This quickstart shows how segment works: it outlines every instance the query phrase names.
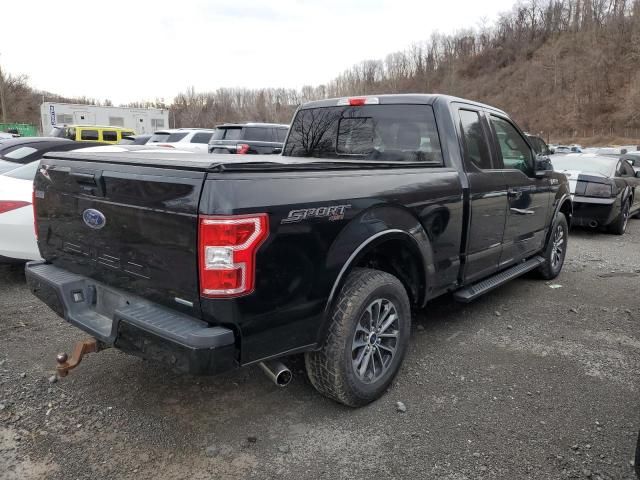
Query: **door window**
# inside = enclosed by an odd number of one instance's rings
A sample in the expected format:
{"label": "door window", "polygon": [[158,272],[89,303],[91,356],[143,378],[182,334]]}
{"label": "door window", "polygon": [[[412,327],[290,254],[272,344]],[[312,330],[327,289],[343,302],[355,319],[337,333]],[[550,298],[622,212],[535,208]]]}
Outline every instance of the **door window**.
{"label": "door window", "polygon": [[99,136],[97,130],[81,130],[81,140],[98,141]]}
{"label": "door window", "polygon": [[190,143],[207,144],[208,144],[212,136],[212,132],[197,132],[192,138]]}
{"label": "door window", "polygon": [[117,141],[117,133],[116,131],[104,130],[103,133],[103,141]]}
{"label": "door window", "polygon": [[284,142],[288,131],[288,129],[278,128],[275,129],[276,135],[276,140],[279,142]]}
{"label": "door window", "polygon": [[494,128],[497,139],[497,143],[503,158],[504,168],[509,169],[517,169],[523,172],[526,176],[531,176],[533,172],[533,158],[531,149],[523,138],[513,125],[507,121],[501,118],[491,115],[491,122]]}
{"label": "door window", "polygon": [[271,128],[257,127],[246,127],[244,134],[244,140],[253,141],[261,141],[270,142],[272,141]]}
{"label": "door window", "polygon": [[619,162],[617,172],[617,176],[626,177],[634,176],[635,174],[633,168],[629,165],[627,161],[623,160]]}
{"label": "door window", "polygon": [[482,170],[492,168],[492,164],[487,141],[482,125],[479,112],[467,110],[461,110],[459,111],[465,150],[465,158],[469,163]]}

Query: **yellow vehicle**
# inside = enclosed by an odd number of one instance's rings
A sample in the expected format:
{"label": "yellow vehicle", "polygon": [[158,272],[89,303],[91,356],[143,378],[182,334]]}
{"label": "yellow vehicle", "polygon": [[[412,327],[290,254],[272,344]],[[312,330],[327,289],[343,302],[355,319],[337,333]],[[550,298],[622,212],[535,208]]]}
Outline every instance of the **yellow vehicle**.
{"label": "yellow vehicle", "polygon": [[65,138],[77,141],[83,141],[100,142],[112,144],[116,144],[121,140],[123,136],[131,135],[135,135],[134,131],[126,128],[111,126],[87,125],[67,125],[63,126],[57,126],[53,127],[50,136]]}

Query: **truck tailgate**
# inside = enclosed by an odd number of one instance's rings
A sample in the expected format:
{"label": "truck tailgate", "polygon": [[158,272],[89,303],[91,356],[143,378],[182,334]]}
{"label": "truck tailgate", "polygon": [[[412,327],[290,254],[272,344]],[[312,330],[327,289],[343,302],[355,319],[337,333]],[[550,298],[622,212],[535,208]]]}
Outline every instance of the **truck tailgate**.
{"label": "truck tailgate", "polygon": [[34,185],[35,209],[39,248],[45,260],[64,269],[131,292],[159,303],[199,316],[197,245],[197,217],[199,200],[206,173],[205,169],[185,169],[129,164],[122,162],[97,161],[86,153],[84,159],[70,160],[68,155],[52,155],[42,160]]}

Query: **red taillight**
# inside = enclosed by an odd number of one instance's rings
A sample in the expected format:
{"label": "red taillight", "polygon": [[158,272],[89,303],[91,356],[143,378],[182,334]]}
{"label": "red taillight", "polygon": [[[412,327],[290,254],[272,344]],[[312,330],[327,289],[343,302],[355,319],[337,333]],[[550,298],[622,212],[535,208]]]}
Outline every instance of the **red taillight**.
{"label": "red taillight", "polygon": [[236,153],[239,154],[247,154],[250,148],[248,144],[238,144],[236,147]]}
{"label": "red taillight", "polygon": [[366,99],[364,98],[349,98],[348,101],[350,106],[360,106],[365,105]]}
{"label": "red taillight", "polygon": [[199,216],[199,248],[200,292],[203,297],[228,297],[246,294],[253,291],[255,283],[255,256],[258,248],[268,235],[268,214],[259,214],[247,216]]}
{"label": "red taillight", "polygon": [[37,219],[36,202],[36,196],[35,187],[32,191],[32,197],[33,217],[33,223],[36,240],[37,242],[38,238],[38,231],[36,219]]}
{"label": "red taillight", "polygon": [[0,201],[0,214],[4,213],[20,208],[30,205],[30,203],[25,201]]}

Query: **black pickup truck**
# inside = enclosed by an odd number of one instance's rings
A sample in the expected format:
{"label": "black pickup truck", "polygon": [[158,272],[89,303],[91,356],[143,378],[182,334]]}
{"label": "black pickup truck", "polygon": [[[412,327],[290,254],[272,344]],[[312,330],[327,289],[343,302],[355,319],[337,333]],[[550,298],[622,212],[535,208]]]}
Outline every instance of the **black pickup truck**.
{"label": "black pickup truck", "polygon": [[286,384],[291,374],[277,359],[304,352],[308,377],[320,392],[351,407],[366,404],[381,396],[401,366],[410,336],[411,311],[448,292],[458,301],[467,302],[515,277],[533,271],[546,280],[558,275],[564,262],[572,205],[566,177],[551,170],[548,158],[537,156],[521,131],[500,109],[443,95],[383,95],[316,101],[301,106],[296,113],[281,155],[259,160],[231,155],[192,157],[166,155],[63,153],[49,154],[42,162],[34,184],[34,204],[39,248],[45,261],[28,263],[26,270],[30,290],[61,316],[96,339],[100,349],[111,346],[142,357],[166,362],[176,369],[197,374],[211,374],[239,366],[258,364],[278,383]]}

